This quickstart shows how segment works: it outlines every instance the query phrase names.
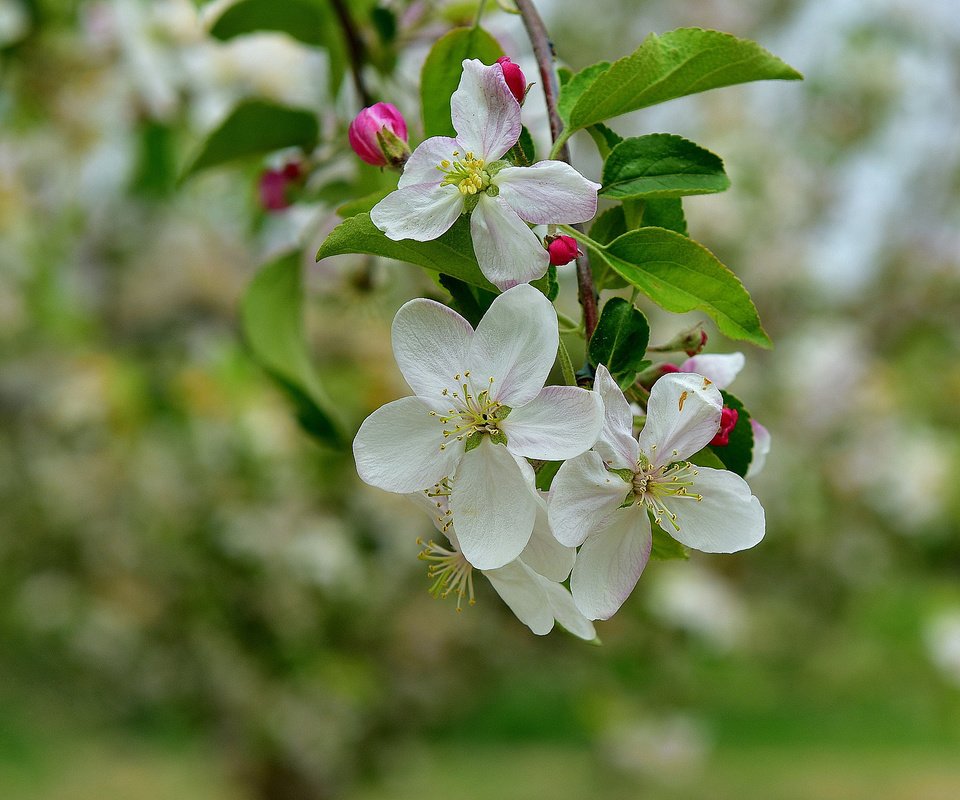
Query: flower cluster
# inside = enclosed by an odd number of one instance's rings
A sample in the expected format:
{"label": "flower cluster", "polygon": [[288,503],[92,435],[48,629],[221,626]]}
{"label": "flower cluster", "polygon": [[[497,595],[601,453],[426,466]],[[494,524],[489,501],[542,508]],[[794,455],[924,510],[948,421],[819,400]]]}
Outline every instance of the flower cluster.
{"label": "flower cluster", "polygon": [[[475,571],[481,573],[520,620],[536,634],[547,634],[557,623],[580,638],[594,639],[593,620],[612,617],[630,595],[651,555],[653,535],[670,535],[683,546],[707,552],[733,552],[757,545],[765,533],[764,511],[742,477],[727,470],[697,465],[693,458],[706,447],[727,447],[740,417],[737,408],[725,407],[721,393],[743,365],[743,355],[699,355],[707,336],[695,328],[659,350],[683,351],[693,356],[681,365],[664,363],[637,379],[646,396],[642,429],[635,436],[633,407],[605,365],[580,373],[581,385],[545,385],[562,348],[554,305],[528,282],[581,256],[577,240],[552,230],[542,239],[530,225],[586,222],[596,214],[598,187],[566,163],[548,160],[521,167],[506,159],[521,134],[520,110],[528,88],[522,71],[507,58],[490,65],[465,59],[461,80],[450,101],[455,137],[427,138],[407,156],[405,123],[393,107],[383,103],[365,110],[350,127],[350,144],[367,163],[402,168],[397,188],[371,209],[370,220],[390,240],[430,241],[444,235],[462,214],[469,214],[473,249],[483,275],[500,290],[475,328],[454,309],[429,299],[413,299],[398,309],[391,338],[396,361],[413,394],[382,406],[363,422],[352,445],[359,476],[368,484],[409,497],[430,514],[438,536],[421,545],[434,597],[455,597],[458,611],[475,601]],[[755,425],[754,466],[758,470],[770,442]],[[550,461],[556,472],[547,492],[538,490],[539,473]]]}

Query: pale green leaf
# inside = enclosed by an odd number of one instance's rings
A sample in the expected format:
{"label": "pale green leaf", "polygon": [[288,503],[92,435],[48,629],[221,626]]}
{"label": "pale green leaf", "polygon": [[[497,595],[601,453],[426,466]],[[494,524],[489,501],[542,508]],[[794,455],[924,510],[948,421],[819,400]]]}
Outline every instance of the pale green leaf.
{"label": "pale green leaf", "polygon": [[280,31],[309,45],[325,45],[324,29],[332,23],[323,5],[305,0],[240,0],[228,7],[213,23],[209,33],[216,39],[227,40],[237,36],[260,31]]}

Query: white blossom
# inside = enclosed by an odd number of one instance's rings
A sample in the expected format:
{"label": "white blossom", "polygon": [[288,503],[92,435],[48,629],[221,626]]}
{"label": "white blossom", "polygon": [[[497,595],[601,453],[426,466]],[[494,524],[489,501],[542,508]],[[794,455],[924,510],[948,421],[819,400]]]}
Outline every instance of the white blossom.
{"label": "white blossom", "polygon": [[521,284],[496,298],[475,331],[465,319],[444,305],[425,299],[415,299],[402,306],[393,322],[392,341],[397,364],[415,395],[390,402],[366,418],[353,443],[358,473],[367,484],[404,494],[428,489],[450,475],[450,508],[456,514],[461,551],[474,567],[489,571],[512,562],[525,548],[534,526],[537,503],[527,488],[514,456],[546,460],[563,460],[583,453],[596,442],[603,420],[603,404],[597,393],[571,386],[543,386],[556,357],[559,340],[556,313],[551,303],[537,289]]}
{"label": "white blossom", "polygon": [[516,167],[501,159],[518,140],[521,132],[520,105],[506,84],[500,65],[485,66],[479,60],[464,60],[460,85],[451,98],[451,117],[457,137],[431,137],[420,144],[409,157],[396,190],[377,204],[371,211],[371,221],[392,240],[433,241],[449,229],[463,212],[471,212],[470,224],[474,250],[482,273],[501,290],[544,276],[550,259],[538,236],[526,224],[576,223],[591,220],[596,213],[598,184],[588,180],[567,163],[543,160],[530,167]]}
{"label": "white blossom", "polygon": [[563,464],[554,479],[549,504],[550,524],[560,542],[571,547],[583,543],[570,582],[576,606],[590,619],[606,619],[616,612],[632,591],[649,558],[652,544],[651,519],[683,545],[706,552],[733,552],[754,546],[764,537],[764,512],[744,480],[730,471],[695,466],[686,460],[709,443],[718,430],[722,406],[721,393],[709,379],[693,373],[670,373],[654,383],[647,407],[647,419],[638,441],[632,436],[632,415],[627,400],[602,364],[597,370],[595,388],[604,400],[605,413],[603,431],[594,449]]}

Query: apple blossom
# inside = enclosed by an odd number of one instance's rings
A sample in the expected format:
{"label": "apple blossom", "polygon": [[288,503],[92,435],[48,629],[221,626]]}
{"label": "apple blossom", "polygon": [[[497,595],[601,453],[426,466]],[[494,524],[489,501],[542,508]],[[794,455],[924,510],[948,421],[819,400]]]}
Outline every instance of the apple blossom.
{"label": "apple blossom", "polygon": [[590,619],[606,619],[616,612],[632,591],[649,558],[652,542],[651,519],[685,546],[706,552],[733,552],[754,546],[764,537],[764,511],[744,480],[732,472],[693,465],[687,459],[708,444],[718,431],[722,405],[721,393],[710,379],[689,372],[666,375],[653,385],[647,407],[647,418],[638,440],[632,436],[632,413],[624,395],[602,364],[597,370],[594,388],[604,401],[604,427],[594,449],[562,464],[554,479],[549,504],[550,523],[558,540],[569,547],[583,544],[571,577],[571,589],[578,608]]}
{"label": "apple blossom", "polygon": [[596,214],[598,184],[586,179],[571,166],[561,161],[541,161],[530,167],[516,167],[501,159],[518,140],[521,132],[520,106],[506,82],[501,65],[484,66],[479,60],[464,60],[460,85],[451,98],[451,117],[457,137],[432,137],[419,144],[407,161],[396,189],[371,209],[371,221],[392,240],[432,241],[448,230],[462,213],[470,212],[471,237],[481,272],[501,290],[544,276],[550,258],[537,235],[527,225],[587,222]]}
{"label": "apple blossom", "polygon": [[450,475],[450,507],[457,516],[460,549],[473,566],[485,570],[504,566],[523,552],[534,526],[537,505],[527,488],[514,456],[548,460],[570,459],[594,445],[603,424],[603,404],[597,393],[572,386],[543,386],[557,355],[559,336],[555,309],[542,293],[527,285],[519,285],[496,297],[475,331],[463,317],[442,304],[427,299],[412,299],[398,310],[391,333],[397,364],[415,395],[390,402],[370,415],[359,428],[353,447],[359,476],[367,483],[392,492],[407,493],[428,489]]}
{"label": "apple blossom", "polygon": [[[592,641],[596,636],[593,625],[577,609],[568,590],[561,584],[569,575],[575,561],[576,551],[557,542],[549,527],[546,505],[542,495],[536,491],[534,470],[524,461],[518,458],[517,463],[529,491],[537,505],[536,520],[527,545],[516,559],[499,568],[481,571],[514,614],[538,636],[550,633],[556,621],[575,636]],[[409,495],[411,500],[430,514],[436,528],[446,536],[449,545],[418,541],[423,547],[419,557],[429,564],[428,575],[433,581],[429,592],[437,599],[455,595],[458,613],[465,599],[471,606],[475,603],[473,580],[474,566],[462,555],[449,503],[451,483],[445,478],[432,488]]]}
{"label": "apple blossom", "polygon": [[406,143],[407,137],[407,127],[405,119],[396,107],[389,103],[379,102],[362,110],[351,123],[348,130],[348,138],[353,151],[366,163],[376,166],[401,166],[409,153]]}

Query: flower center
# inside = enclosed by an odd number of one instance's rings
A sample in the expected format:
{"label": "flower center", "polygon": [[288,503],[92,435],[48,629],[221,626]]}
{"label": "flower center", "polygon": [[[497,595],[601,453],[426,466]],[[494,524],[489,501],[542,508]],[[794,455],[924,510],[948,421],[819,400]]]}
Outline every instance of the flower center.
{"label": "flower center", "polygon": [[698,473],[695,465],[684,461],[675,462],[659,467],[653,467],[642,454],[632,481],[635,504],[643,504],[652,511],[656,523],[662,527],[665,518],[675,530],[680,530],[677,514],[669,510],[667,503],[680,499],[702,501],[702,495],[692,492],[695,477]]}
{"label": "flower center", "polygon": [[468,152],[460,159],[460,151],[453,151],[454,161],[443,159],[437,167],[444,175],[440,186],[455,185],[464,196],[474,195],[488,188],[491,183],[491,176],[485,168],[485,161],[474,157],[473,152]]}
{"label": "flower center", "polygon": [[[511,408],[492,399],[490,393],[494,380],[493,376],[489,378],[488,388],[475,395],[471,392],[469,383],[470,373],[467,371],[462,374],[455,374],[454,380],[460,388],[451,392],[446,388],[441,391],[442,396],[449,400],[453,407],[443,414],[433,411],[429,414],[437,417],[444,426],[443,435],[445,439],[452,437],[458,441],[467,440],[467,450],[477,446],[484,435],[489,435],[495,443],[506,443],[506,438],[498,424],[510,414]],[[445,449],[446,442],[440,444],[440,450]]]}
{"label": "flower center", "polygon": [[425,544],[419,538],[416,542],[424,548],[417,557],[428,563],[428,576],[433,582],[428,592],[436,599],[445,598],[452,594],[457,596],[457,612],[462,611],[461,604],[466,597],[469,605],[475,605],[473,581],[473,568],[458,550],[444,548],[432,541]]}

